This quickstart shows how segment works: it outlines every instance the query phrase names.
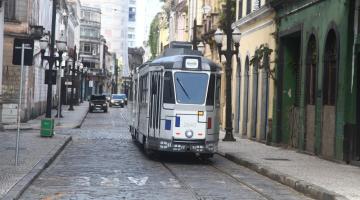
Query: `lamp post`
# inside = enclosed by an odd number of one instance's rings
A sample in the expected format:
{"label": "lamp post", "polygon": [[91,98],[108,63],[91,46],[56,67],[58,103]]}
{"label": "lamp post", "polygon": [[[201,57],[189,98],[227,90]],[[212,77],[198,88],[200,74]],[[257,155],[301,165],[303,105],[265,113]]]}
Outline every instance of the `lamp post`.
{"label": "lamp post", "polygon": [[[49,72],[48,82],[47,97],[46,116],[44,117],[49,118],[51,118],[52,96],[52,79],[51,74],[53,65],[55,61],[54,56],[55,36],[56,15],[56,1],[54,0],[52,6],[52,23],[51,30],[50,49],[49,47],[50,52],[50,56],[44,56],[47,45],[48,47],[47,42],[45,48],[41,48],[42,59],[44,59],[48,60],[49,64]],[[40,43],[41,47],[43,47],[45,46],[45,42],[42,43],[40,40],[41,44]]]}
{"label": "lamp post", "polygon": [[71,77],[71,90],[70,101],[70,105],[68,110],[70,111],[74,111],[73,103],[74,99],[74,88],[75,72],[75,67],[77,59],[76,51],[76,47],[75,45],[72,57],[72,61],[73,61],[72,65],[70,65]]}
{"label": "lamp post", "polygon": [[[58,56],[57,58],[55,55],[55,50],[50,44],[50,56],[45,56],[46,48],[47,48],[49,44],[49,40],[48,35],[45,35],[40,41],[41,55],[42,62],[43,60],[47,60],[49,64],[49,73],[47,74],[48,86],[47,95],[48,95],[47,99],[46,118],[51,118],[52,95],[52,81],[53,83],[52,76],[52,70],[54,63],[56,68],[56,61],[60,63],[59,66],[61,69],[61,65],[63,53],[67,51],[67,47],[64,38],[60,38],[62,39],[56,41],[56,45]],[[61,105],[61,101],[59,101],[60,103]]]}
{"label": "lamp post", "polygon": [[[66,43],[64,38],[61,39],[63,40],[56,41],[56,46],[58,50],[58,61],[59,65],[56,67],[58,67],[58,71],[57,75],[58,79],[58,93],[59,97],[57,114],[55,117],[61,118],[63,117],[61,113],[62,109],[62,100],[61,96],[62,76],[61,74],[62,70],[62,66],[63,56],[64,50],[65,52],[67,48]],[[67,57],[66,55],[65,57]],[[66,61],[66,58],[65,59]]]}
{"label": "lamp post", "polygon": [[[223,33],[219,28],[215,33],[215,40],[217,44],[220,60],[222,55],[224,55],[226,59],[226,117],[225,119],[226,125],[225,129],[226,133],[223,141],[236,141],[233,135],[232,120],[232,106],[231,102],[232,96],[231,84],[232,68],[232,59],[233,55],[237,56],[239,51],[240,33],[239,29],[235,28],[232,32],[231,23],[231,7],[230,0],[226,0],[226,19],[225,32],[227,37],[226,44],[226,50],[222,50]],[[232,44],[233,42],[236,50],[232,50]]]}
{"label": "lamp post", "polygon": [[80,89],[80,103],[83,103],[83,83],[84,67],[82,61],[79,66],[79,70],[80,68],[78,75],[79,73],[80,79],[80,87],[79,85]]}

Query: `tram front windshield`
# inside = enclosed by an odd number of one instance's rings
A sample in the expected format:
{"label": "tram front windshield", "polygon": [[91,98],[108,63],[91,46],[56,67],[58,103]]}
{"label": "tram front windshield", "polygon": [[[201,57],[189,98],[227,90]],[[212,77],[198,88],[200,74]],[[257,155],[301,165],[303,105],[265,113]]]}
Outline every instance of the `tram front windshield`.
{"label": "tram front windshield", "polygon": [[176,99],[178,103],[185,104],[204,104],[206,95],[208,80],[208,75],[204,73],[198,73],[180,72],[176,72],[174,76],[175,87],[176,95]]}

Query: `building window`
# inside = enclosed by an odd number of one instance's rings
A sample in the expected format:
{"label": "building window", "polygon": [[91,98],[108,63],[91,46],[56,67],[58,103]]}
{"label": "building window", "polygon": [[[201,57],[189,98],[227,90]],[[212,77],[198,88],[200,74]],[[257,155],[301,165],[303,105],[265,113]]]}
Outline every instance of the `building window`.
{"label": "building window", "polygon": [[255,11],[259,9],[260,7],[260,0],[254,0],[253,11]]}
{"label": "building window", "polygon": [[247,15],[251,13],[252,4],[252,0],[247,0],[246,13]]}
{"label": "building window", "polygon": [[5,21],[10,21],[15,20],[15,16],[16,0],[5,0],[4,3],[4,17]]}
{"label": "building window", "polygon": [[132,7],[130,7],[129,10],[129,21],[131,22],[135,22],[136,20],[136,8]]}
{"label": "building window", "polygon": [[325,55],[324,62],[324,70],[323,91],[323,105],[330,105],[334,106],[336,102],[336,97],[337,75],[338,53],[339,51],[337,45],[337,39],[336,34],[334,30],[331,30],[328,34],[326,41],[325,50],[324,57]]}
{"label": "building window", "polygon": [[307,49],[306,68],[306,86],[305,84],[306,90],[306,104],[311,105],[315,105],[315,101],[316,97],[315,92],[316,94],[316,77],[317,57],[317,53],[316,40],[314,35],[312,35],[309,40]]}
{"label": "building window", "polygon": [[83,51],[87,53],[91,53],[91,44],[87,43],[85,43],[83,47]]}
{"label": "building window", "polygon": [[239,3],[238,9],[239,7],[238,12],[238,19],[242,18],[243,4],[243,0],[240,0],[238,1]]}

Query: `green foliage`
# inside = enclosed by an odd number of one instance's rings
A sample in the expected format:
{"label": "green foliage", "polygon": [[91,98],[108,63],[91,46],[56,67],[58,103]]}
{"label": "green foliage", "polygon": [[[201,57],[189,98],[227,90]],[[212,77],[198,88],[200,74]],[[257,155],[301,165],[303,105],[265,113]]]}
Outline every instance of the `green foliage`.
{"label": "green foliage", "polygon": [[236,1],[234,0],[230,0],[231,8],[231,14],[230,12],[231,17],[231,21],[229,22],[226,21],[226,0],[221,1],[224,3],[225,3],[222,9],[222,12],[220,13],[219,26],[220,29],[225,30],[226,24],[228,23],[232,23],[236,21]]}
{"label": "green foliage", "polygon": [[153,58],[155,58],[157,53],[158,44],[159,40],[159,18],[157,14],[152,21],[151,24],[150,28],[150,32],[149,36],[148,43],[149,44],[152,57]]}
{"label": "green foliage", "polygon": [[254,55],[250,61],[250,65],[258,65],[256,66],[260,69],[264,69],[270,74],[271,78],[273,78],[275,81],[274,71],[270,69],[270,55],[272,54],[273,50],[274,49],[270,49],[267,44],[261,44],[259,48],[256,50]]}

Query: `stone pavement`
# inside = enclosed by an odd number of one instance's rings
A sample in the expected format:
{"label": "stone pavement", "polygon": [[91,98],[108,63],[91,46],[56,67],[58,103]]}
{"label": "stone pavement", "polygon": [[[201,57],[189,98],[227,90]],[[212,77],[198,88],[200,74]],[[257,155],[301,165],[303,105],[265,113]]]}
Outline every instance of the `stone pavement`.
{"label": "stone pavement", "polygon": [[[56,134],[51,138],[46,138],[40,137],[40,123],[43,116],[36,119],[31,120],[26,123],[22,123],[22,129],[20,133],[20,140],[19,159],[18,166],[15,166],[15,147],[17,130],[15,125],[5,127],[5,131],[0,132],[0,199],[16,199],[43,170],[51,164],[51,163],[67,144],[71,140],[71,136]],[[60,118],[60,125],[56,119],[55,123],[59,125],[55,126],[55,133],[64,130],[80,127],[87,114],[88,107],[88,103],[85,102],[78,106],[74,106],[75,111],[68,111],[67,106],[63,106],[63,113],[64,118]],[[54,109],[52,112],[53,116],[57,113]]]}
{"label": "stone pavement", "polygon": [[[235,137],[237,142],[219,142],[219,154],[224,156],[233,161],[239,164],[247,167],[281,183],[291,187],[316,199],[360,199],[360,167],[337,163],[325,160],[315,156],[299,153],[294,150],[285,149],[280,147],[269,146],[264,144],[246,139]],[[225,133],[221,132],[220,139],[224,138]]]}
{"label": "stone pavement", "polygon": [[[62,106],[62,112],[63,118],[58,119],[54,117],[58,111],[55,109],[52,110],[52,115],[55,120],[55,126],[56,124],[55,130],[57,130],[65,128],[75,128],[82,122],[83,118],[79,118],[78,114],[79,115],[82,116],[86,115],[86,114],[88,110],[88,101],[83,101],[85,102],[77,106],[74,106],[75,114],[73,115],[74,111],[70,111],[68,110],[69,106],[67,105]],[[40,130],[41,120],[45,117],[45,113],[44,115],[40,116],[37,118],[21,124],[21,129],[26,130]],[[17,130],[17,125],[15,124],[11,124],[13,125],[4,125],[4,129],[7,130]]]}

